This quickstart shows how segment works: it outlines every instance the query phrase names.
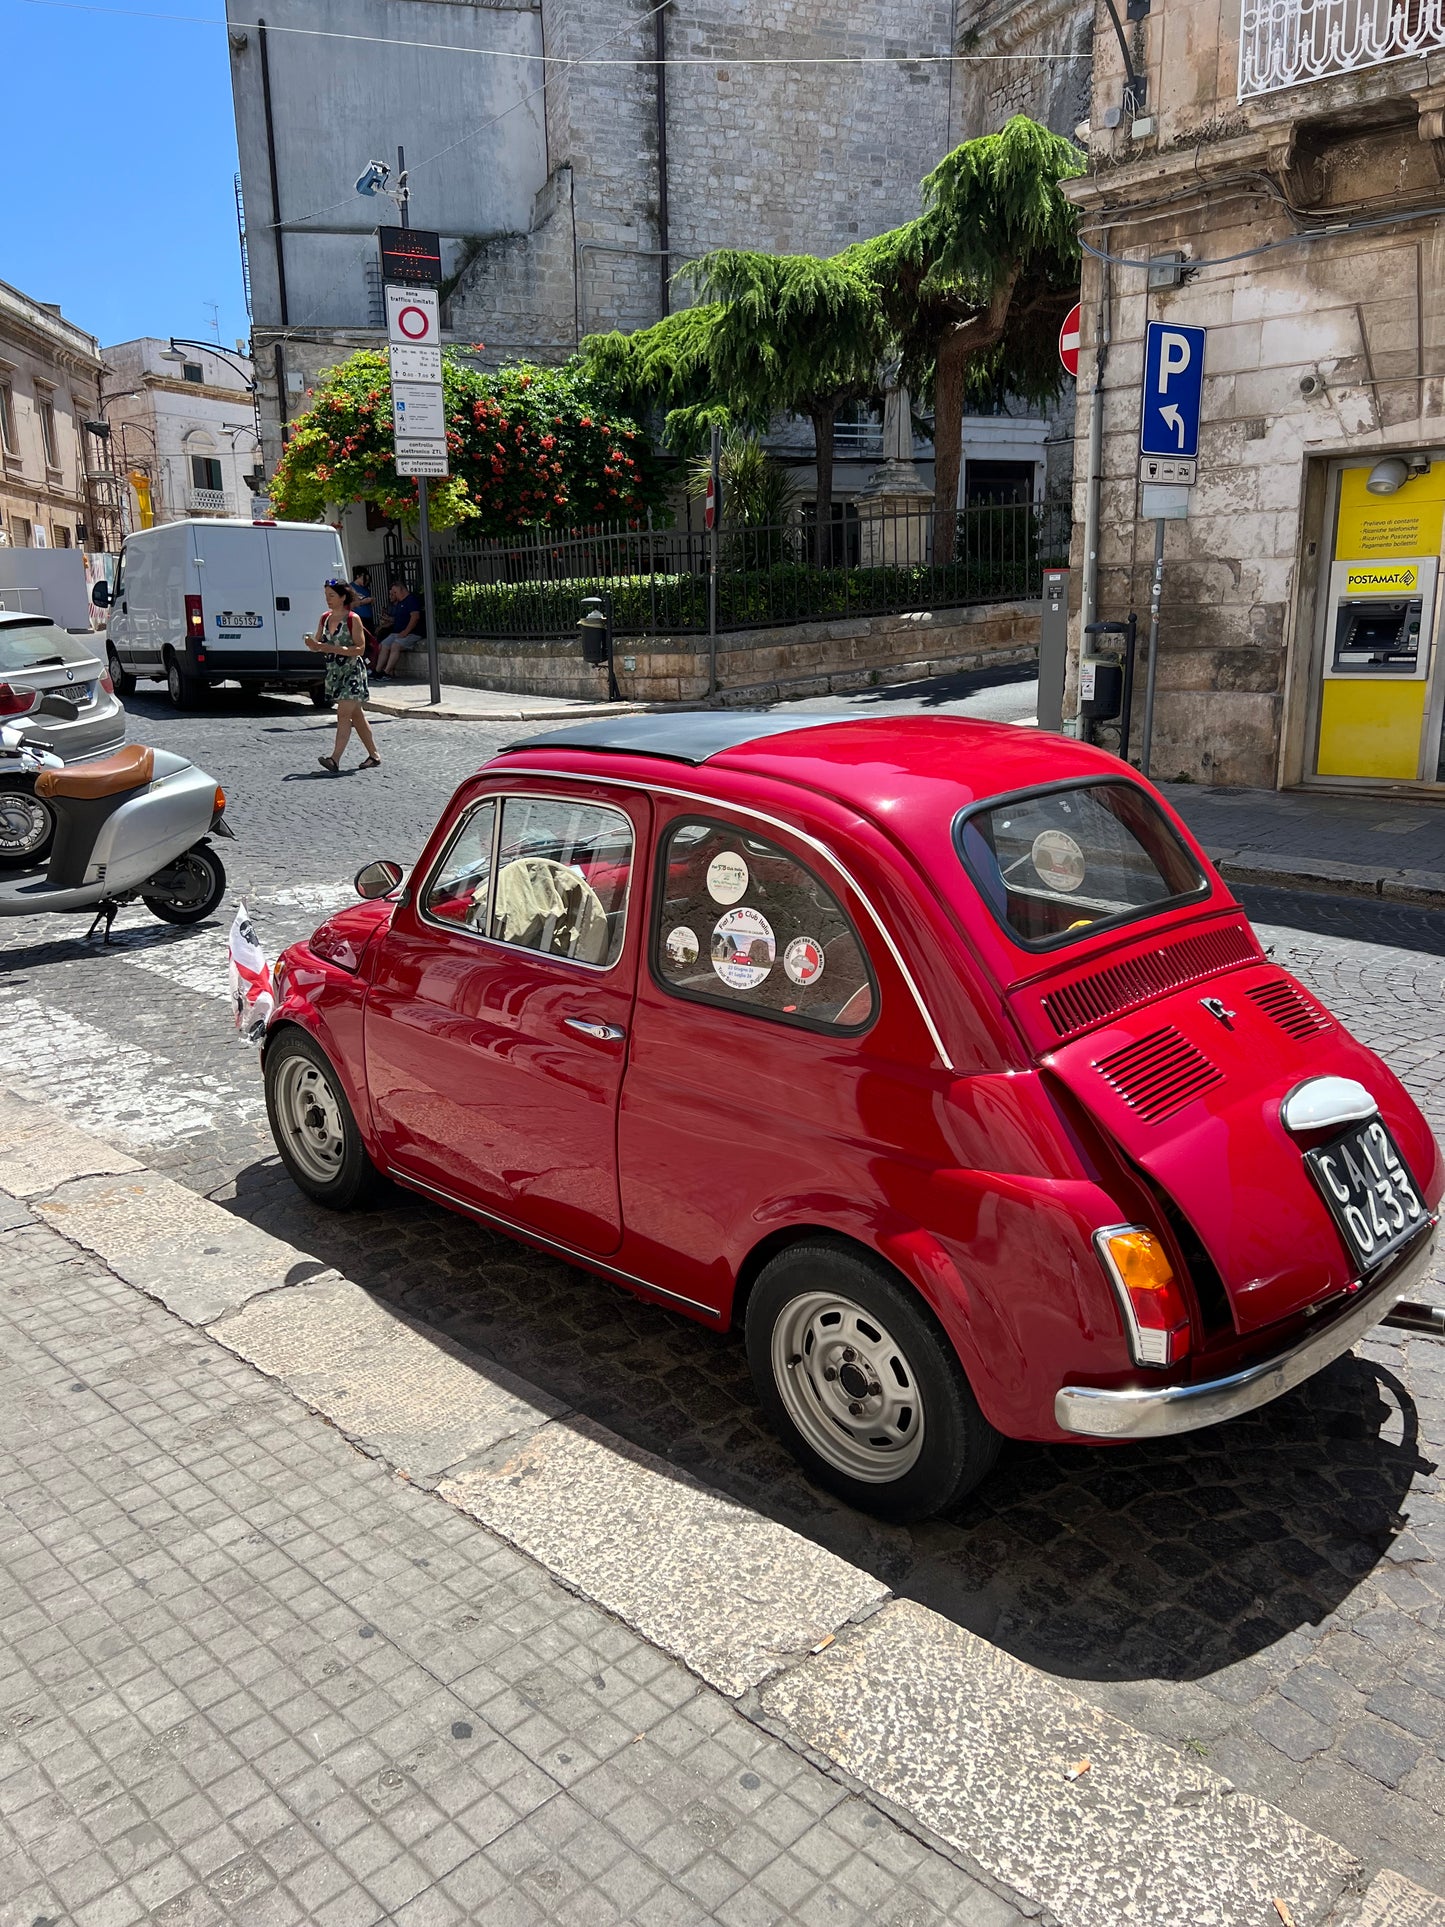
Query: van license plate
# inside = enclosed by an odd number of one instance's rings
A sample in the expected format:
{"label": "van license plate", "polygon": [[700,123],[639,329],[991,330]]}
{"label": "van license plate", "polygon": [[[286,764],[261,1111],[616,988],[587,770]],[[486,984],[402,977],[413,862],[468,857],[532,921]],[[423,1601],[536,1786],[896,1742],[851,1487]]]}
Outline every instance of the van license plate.
{"label": "van license plate", "polygon": [[1374,1270],[1425,1225],[1429,1218],[1412,1176],[1390,1132],[1378,1117],[1351,1126],[1328,1144],[1304,1152],[1304,1161],[1361,1272]]}

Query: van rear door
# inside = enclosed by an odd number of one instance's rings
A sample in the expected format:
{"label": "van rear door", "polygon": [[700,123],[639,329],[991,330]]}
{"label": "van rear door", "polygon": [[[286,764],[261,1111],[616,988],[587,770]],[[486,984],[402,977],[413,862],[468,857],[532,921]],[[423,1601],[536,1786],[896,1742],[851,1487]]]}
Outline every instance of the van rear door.
{"label": "van rear door", "polygon": [[339,533],[326,525],[281,524],[258,532],[268,540],[280,672],[289,681],[319,682],[325,666],[321,658],[305,648],[303,639],[325,611],[324,586],[328,580],[347,577]]}
{"label": "van rear door", "polygon": [[275,677],[278,661],[269,552],[264,529],[220,522],[194,525],[196,573],[202,602],[205,660],[197,663],[209,680],[230,677],[255,679]]}

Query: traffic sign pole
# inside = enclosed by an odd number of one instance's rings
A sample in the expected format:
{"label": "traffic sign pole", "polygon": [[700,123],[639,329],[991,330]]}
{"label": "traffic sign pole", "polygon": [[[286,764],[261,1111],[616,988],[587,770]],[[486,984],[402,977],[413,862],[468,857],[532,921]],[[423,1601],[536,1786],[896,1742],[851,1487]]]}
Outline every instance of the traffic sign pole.
{"label": "traffic sign pole", "polygon": [[439,288],[420,284],[420,273],[429,271],[433,260],[439,273],[439,243],[434,236],[416,236],[428,249],[411,257],[398,248],[394,253],[404,272],[415,273],[419,279],[385,284],[394,428],[395,462],[398,474],[416,478],[418,495],[418,532],[431,704],[441,703],[436,607],[429,513],[429,478],[448,475],[445,411],[440,345]]}

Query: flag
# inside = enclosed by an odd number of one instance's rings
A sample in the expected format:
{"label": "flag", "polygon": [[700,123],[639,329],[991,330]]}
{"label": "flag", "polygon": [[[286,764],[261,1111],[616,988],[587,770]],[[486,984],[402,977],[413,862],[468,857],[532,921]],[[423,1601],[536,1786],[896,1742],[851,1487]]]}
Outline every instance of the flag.
{"label": "flag", "polygon": [[259,1045],[275,1003],[273,979],[269,962],[257,938],[244,904],[240,902],[231,929],[228,944],[230,990],[236,1028],[243,1044]]}

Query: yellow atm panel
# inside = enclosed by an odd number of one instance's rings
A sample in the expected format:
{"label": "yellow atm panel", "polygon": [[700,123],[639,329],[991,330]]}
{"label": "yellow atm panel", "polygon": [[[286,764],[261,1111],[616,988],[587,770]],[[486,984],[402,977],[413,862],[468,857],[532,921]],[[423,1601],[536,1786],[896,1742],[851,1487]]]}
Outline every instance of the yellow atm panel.
{"label": "yellow atm panel", "polygon": [[1417,777],[1427,689],[1422,681],[1394,682],[1328,680],[1323,684],[1317,773],[1323,776],[1344,776],[1382,780],[1413,780]]}

